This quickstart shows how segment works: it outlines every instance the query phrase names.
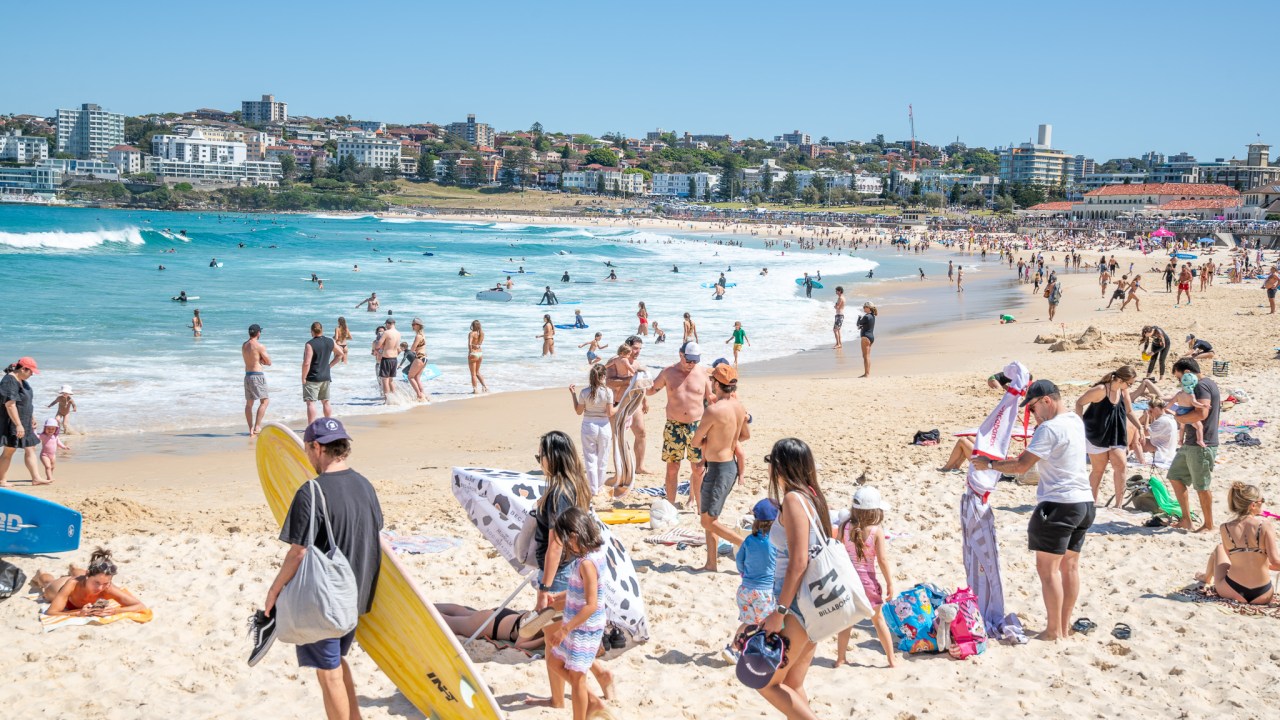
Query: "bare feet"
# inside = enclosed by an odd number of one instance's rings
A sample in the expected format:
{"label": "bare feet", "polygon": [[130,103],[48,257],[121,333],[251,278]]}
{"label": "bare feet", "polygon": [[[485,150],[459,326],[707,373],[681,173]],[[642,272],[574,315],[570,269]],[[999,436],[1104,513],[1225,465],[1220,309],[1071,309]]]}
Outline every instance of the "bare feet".
{"label": "bare feet", "polygon": [[635,470],[635,475],[653,475],[654,473],[650,470],[646,468],[639,468]]}
{"label": "bare feet", "polygon": [[862,378],[866,378],[870,375],[864,373],[863,375],[857,376],[861,379]]}
{"label": "bare feet", "polygon": [[1062,638],[1057,634],[1053,634],[1046,630],[1036,635],[1035,638],[1038,640],[1050,642],[1055,642]]}
{"label": "bare feet", "polygon": [[718,572],[718,566],[715,562],[710,562],[698,570],[701,572]]}
{"label": "bare feet", "polygon": [[843,347],[842,344],[835,344],[832,349],[840,349]]}
{"label": "bare feet", "polygon": [[614,674],[608,670],[602,670],[596,677],[602,691],[602,697],[606,700],[611,700],[615,699],[614,694]]}
{"label": "bare feet", "polygon": [[1215,582],[1213,576],[1202,573],[1196,573],[1194,577],[1197,581],[1201,582],[1206,585],[1211,585]]}
{"label": "bare feet", "polygon": [[1201,526],[1201,527],[1194,531],[1196,534],[1200,534],[1212,532],[1216,531],[1216,527],[1208,524],[1206,524]]}
{"label": "bare feet", "polygon": [[1190,532],[1192,529],[1190,521],[1184,518],[1171,526],[1171,528]]}
{"label": "bare feet", "polygon": [[49,485],[54,482],[51,480],[41,481],[33,480],[31,484],[34,486]]}

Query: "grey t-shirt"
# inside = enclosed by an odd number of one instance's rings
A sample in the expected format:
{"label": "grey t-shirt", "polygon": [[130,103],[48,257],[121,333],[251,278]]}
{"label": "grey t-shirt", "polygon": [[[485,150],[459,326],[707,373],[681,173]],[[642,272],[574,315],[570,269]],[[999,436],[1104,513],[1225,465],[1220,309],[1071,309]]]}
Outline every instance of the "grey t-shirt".
{"label": "grey t-shirt", "polygon": [[[1211,406],[1207,417],[1202,421],[1204,442],[1206,447],[1217,447],[1219,443],[1219,419],[1221,407],[1220,391],[1215,380],[1209,377],[1201,377],[1195,387],[1194,396],[1198,401],[1210,400]],[[1183,425],[1184,446],[1192,446],[1196,445],[1195,429],[1189,425]]]}
{"label": "grey t-shirt", "polygon": [[[335,544],[348,560],[358,585],[360,614],[368,613],[371,608],[380,570],[381,555],[378,536],[383,526],[383,515],[374,488],[366,478],[352,469],[322,474],[316,478],[326,504],[317,508],[315,546],[327,553]],[[304,484],[295,494],[279,536],[280,541],[307,547],[311,499],[311,490]],[[320,510],[326,505],[334,537],[329,538]]]}

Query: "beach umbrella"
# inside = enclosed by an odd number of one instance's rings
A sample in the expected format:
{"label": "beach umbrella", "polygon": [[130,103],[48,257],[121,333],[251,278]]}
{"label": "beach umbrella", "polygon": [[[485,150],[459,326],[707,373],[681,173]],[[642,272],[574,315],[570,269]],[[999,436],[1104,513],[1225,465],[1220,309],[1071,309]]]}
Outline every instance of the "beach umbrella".
{"label": "beach umbrella", "polygon": [[1151,237],[1174,237],[1175,233],[1168,231],[1165,227],[1161,226],[1161,227],[1151,233]]}
{"label": "beach umbrella", "polygon": [[[523,574],[527,571],[514,552],[517,538],[545,490],[544,477],[507,470],[455,467],[452,471],[452,490],[474,525],[516,571]],[[602,531],[607,549],[607,563],[601,578],[603,586],[603,601],[609,621],[627,633],[636,644],[649,640],[649,631],[644,602],[634,565],[626,550],[605,524],[601,523]]]}
{"label": "beach umbrella", "polygon": [[1214,238],[1205,237],[1197,239],[1197,242],[1201,244],[1211,244],[1215,242]]}

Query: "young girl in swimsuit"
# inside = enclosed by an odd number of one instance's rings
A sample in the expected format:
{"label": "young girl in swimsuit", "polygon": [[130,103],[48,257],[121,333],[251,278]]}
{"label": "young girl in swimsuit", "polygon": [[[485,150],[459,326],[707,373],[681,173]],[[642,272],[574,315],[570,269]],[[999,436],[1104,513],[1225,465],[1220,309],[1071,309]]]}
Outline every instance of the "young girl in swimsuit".
{"label": "young girl in swimsuit", "polygon": [[601,699],[590,688],[586,674],[591,670],[607,624],[607,617],[603,604],[602,575],[608,562],[605,544],[598,521],[590,514],[577,507],[570,507],[557,518],[554,530],[568,556],[572,558],[569,567],[569,586],[565,598],[563,621],[552,626],[546,633],[548,669],[553,678],[570,684],[574,718],[598,716],[609,717]]}
{"label": "young girl in swimsuit", "polygon": [[[144,611],[147,607],[128,591],[115,586],[113,580],[118,570],[109,550],[98,548],[93,552],[87,569],[70,566],[68,576],[56,578],[49,572],[37,571],[32,584],[40,590],[44,599],[51,603],[46,615],[105,617],[121,613]],[[118,607],[107,607],[107,602],[113,600],[118,603]]]}
{"label": "young girl in swimsuit", "polygon": [[337,325],[333,337],[334,344],[343,350],[343,354],[341,362],[344,366],[347,362],[347,356],[346,356],[348,344],[352,338],[346,322],[345,317],[340,316],[337,320]]}
{"label": "young girl in swimsuit", "polygon": [[692,338],[694,342],[699,342],[698,340],[696,326],[692,320],[690,313],[687,312],[683,314],[683,329],[684,333],[683,342],[687,343]]}
{"label": "young girl in swimsuit", "polygon": [[636,315],[638,319],[639,323],[637,331],[638,335],[646,336],[649,334],[648,329],[648,313],[644,302],[638,302],[639,309]]}
{"label": "young girl in swimsuit", "polygon": [[[872,621],[891,668],[896,666],[893,640],[879,610],[885,597],[894,598],[892,566],[887,555],[887,546],[882,524],[886,506],[875,488],[863,485],[854,495],[849,519],[840,525],[838,534],[861,581],[867,597],[875,611]],[[838,634],[838,654],[836,665],[848,664],[846,653],[851,635],[851,629],[845,629]],[[875,574],[877,564],[884,581],[884,588]]]}
{"label": "young girl in swimsuit", "polygon": [[536,336],[543,340],[542,356],[554,355],[554,342],[555,328],[549,314],[544,315],[544,323],[541,336]]}
{"label": "young girl in swimsuit", "polygon": [[1214,548],[1204,574],[1199,574],[1195,577],[1210,586],[1223,598],[1249,604],[1268,604],[1274,595],[1270,572],[1280,570],[1280,554],[1272,523],[1260,515],[1265,500],[1256,486],[1235,482],[1229,490],[1228,503],[1236,518],[1220,525],[1221,543]]}
{"label": "young girl in swimsuit", "polygon": [[473,320],[468,337],[468,366],[471,377],[471,383],[473,387],[473,394],[477,393],[477,382],[485,393],[488,389],[483,377],[480,373],[480,367],[482,360],[482,344],[484,340],[484,334],[479,320]]}

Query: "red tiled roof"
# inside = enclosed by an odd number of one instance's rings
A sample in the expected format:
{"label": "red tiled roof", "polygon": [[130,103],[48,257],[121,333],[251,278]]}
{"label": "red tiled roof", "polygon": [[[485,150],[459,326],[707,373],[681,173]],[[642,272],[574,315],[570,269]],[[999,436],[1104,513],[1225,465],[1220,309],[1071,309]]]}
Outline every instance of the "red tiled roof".
{"label": "red tiled roof", "polygon": [[1060,201],[1058,202],[1048,202],[1037,204],[1026,209],[1033,211],[1070,211],[1075,203],[1068,201]]}
{"label": "red tiled roof", "polygon": [[1189,210],[1212,209],[1223,209],[1237,207],[1241,205],[1241,198],[1235,198],[1216,199],[1196,200],[1176,200],[1165,203],[1159,206],[1161,210]]}
{"label": "red tiled roof", "polygon": [[1108,185],[1086,193],[1086,197],[1122,195],[1193,195],[1223,197],[1235,197],[1239,195],[1238,191],[1225,185],[1215,184],[1169,183],[1140,183],[1125,185]]}
{"label": "red tiled roof", "polygon": [[110,151],[123,151],[142,152],[137,148],[123,144],[121,144],[110,148]]}

